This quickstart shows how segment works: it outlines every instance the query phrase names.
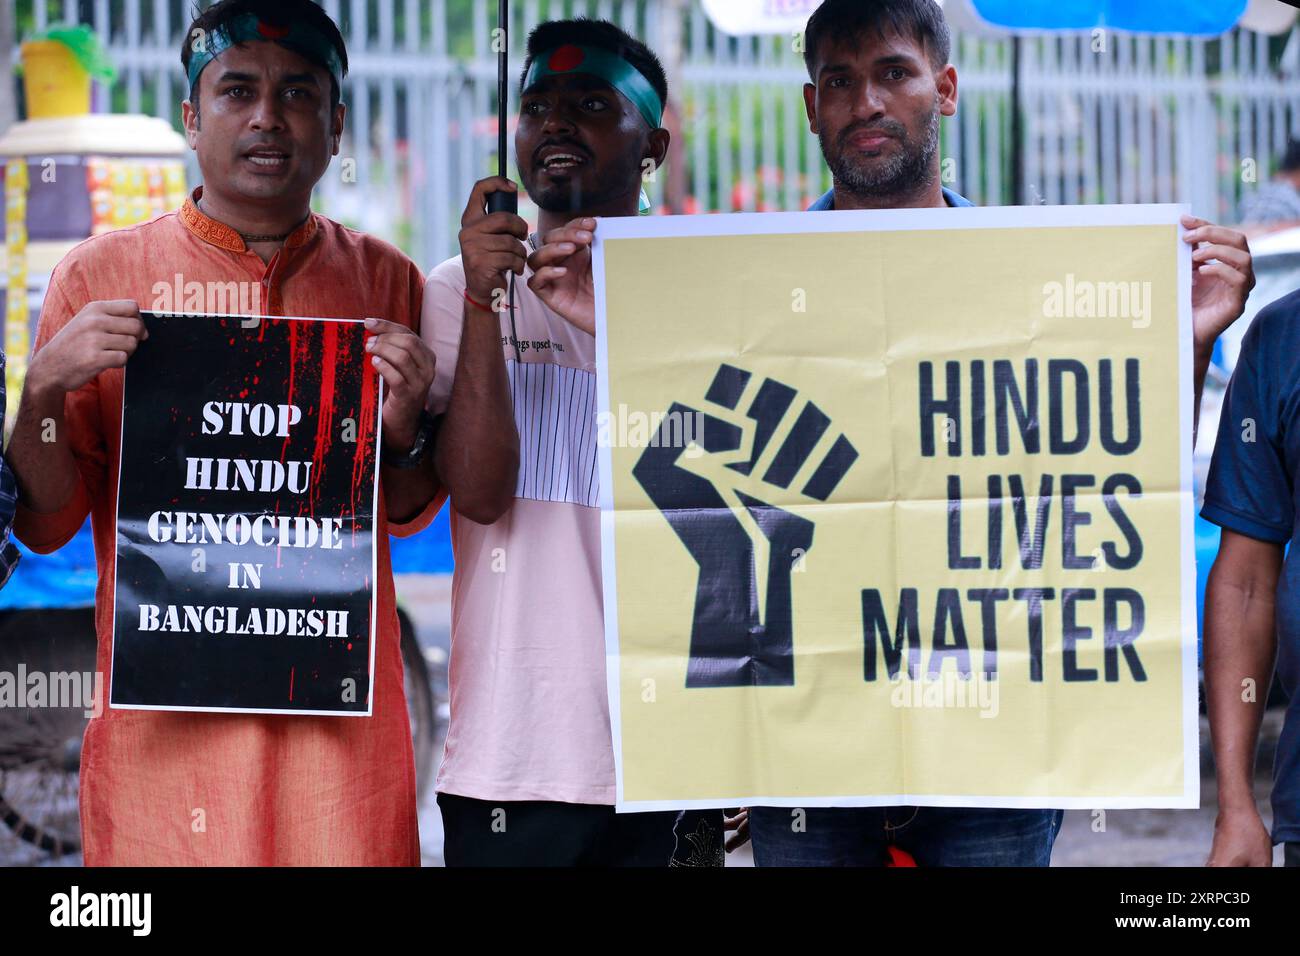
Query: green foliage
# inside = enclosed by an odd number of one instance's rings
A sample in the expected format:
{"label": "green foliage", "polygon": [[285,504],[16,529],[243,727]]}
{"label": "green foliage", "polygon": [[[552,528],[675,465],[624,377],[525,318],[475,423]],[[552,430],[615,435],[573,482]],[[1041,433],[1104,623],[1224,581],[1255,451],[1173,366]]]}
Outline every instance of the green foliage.
{"label": "green foliage", "polygon": [[116,77],[117,72],[97,34],[88,25],[64,25],[50,28],[27,37],[28,41],[50,40],[61,44],[68,48],[80,66],[92,77],[106,83],[112,83]]}

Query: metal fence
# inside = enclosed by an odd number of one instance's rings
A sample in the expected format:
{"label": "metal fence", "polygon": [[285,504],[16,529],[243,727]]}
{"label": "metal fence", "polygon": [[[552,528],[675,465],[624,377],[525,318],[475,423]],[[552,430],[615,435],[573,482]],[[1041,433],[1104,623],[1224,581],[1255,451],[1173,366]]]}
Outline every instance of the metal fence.
{"label": "metal fence", "polygon": [[[1023,201],[1053,203],[1190,202],[1197,213],[1227,222],[1254,177],[1262,182],[1300,120],[1300,88],[1292,64],[1300,45],[1238,30],[1211,41],[1108,34],[1022,40]],[[496,145],[493,0],[322,0],[347,39],[352,68],[343,94],[350,111],[342,153],[322,182],[317,203],[328,215],[394,240],[426,268],[454,253],[460,211],[473,181],[493,171]],[[663,54],[675,89],[673,110],[681,146],[650,188],[656,201],[683,212],[797,209],[830,185],[815,137],[808,133],[800,90],[806,77],[791,37],[729,37],[712,29],[696,0],[515,0],[510,35],[513,64],[520,64],[527,30],[542,20],[576,15],[608,17]],[[154,113],[178,121],[185,90],[177,55],[194,3],[189,0],[18,0],[19,31],[69,19],[90,22],[106,39],[121,74],[110,94],[113,109]],[[953,48],[961,95],[958,115],[944,123],[945,181],[980,204],[1010,203],[1010,41],[959,35]]]}

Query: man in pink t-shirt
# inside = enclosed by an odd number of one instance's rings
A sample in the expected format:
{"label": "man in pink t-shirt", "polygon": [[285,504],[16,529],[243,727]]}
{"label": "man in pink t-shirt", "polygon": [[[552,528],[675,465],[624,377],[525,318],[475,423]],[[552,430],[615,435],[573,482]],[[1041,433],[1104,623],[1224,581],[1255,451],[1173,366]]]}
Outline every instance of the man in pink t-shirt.
{"label": "man in pink t-shirt", "polygon": [[[614,813],[615,775],[605,676],[597,472],[595,340],[591,329],[573,325],[546,306],[529,286],[525,255],[538,246],[519,215],[485,211],[488,192],[517,188],[506,179],[490,178],[476,184],[462,220],[461,255],[434,268],[427,281],[421,333],[438,357],[430,410],[442,418],[435,455],[440,484],[451,499],[454,554],[450,675],[451,721],[437,783],[448,865],[720,865],[721,814]],[[660,122],[667,91],[663,68],[647,47],[601,20],[542,23],[529,38],[516,140],[519,175],[539,208],[542,235],[587,217],[636,215],[645,163],[662,164],[670,137]]]}

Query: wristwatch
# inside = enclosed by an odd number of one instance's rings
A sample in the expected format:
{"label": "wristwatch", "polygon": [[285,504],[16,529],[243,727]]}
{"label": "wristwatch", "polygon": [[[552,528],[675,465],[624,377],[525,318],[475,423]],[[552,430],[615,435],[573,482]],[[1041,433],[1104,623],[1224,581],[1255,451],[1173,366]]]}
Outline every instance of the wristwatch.
{"label": "wristwatch", "polygon": [[427,410],[421,410],[417,433],[411,449],[404,455],[391,455],[386,448],[383,453],[383,464],[388,467],[400,469],[412,469],[419,466],[433,443],[439,421],[429,414]]}

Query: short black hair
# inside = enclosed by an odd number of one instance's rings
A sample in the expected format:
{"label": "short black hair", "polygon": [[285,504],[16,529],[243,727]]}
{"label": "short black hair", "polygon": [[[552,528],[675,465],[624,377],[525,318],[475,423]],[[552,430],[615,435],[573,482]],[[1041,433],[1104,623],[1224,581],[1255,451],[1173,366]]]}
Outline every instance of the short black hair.
{"label": "short black hair", "polygon": [[804,61],[811,79],[816,83],[816,73],[823,45],[833,43],[859,42],[868,36],[879,37],[890,35],[909,37],[917,41],[927,53],[936,71],[947,65],[951,50],[951,36],[942,10],[936,0],[826,0],[811,15],[804,32]]}
{"label": "short black hair", "polygon": [[665,71],[658,57],[642,42],[634,38],[614,24],[604,20],[581,17],[573,19],[542,22],[529,35],[523,69],[520,76],[521,92],[529,70],[537,56],[553,48],[568,44],[591,46],[612,52],[628,62],[649,81],[664,105],[668,103],[668,85]]}
{"label": "short black hair", "polygon": [[[194,51],[192,39],[200,29],[206,37],[241,15],[251,14],[274,26],[287,26],[295,22],[305,21],[328,39],[339,55],[343,76],[348,72],[348,58],[344,40],[336,24],[315,0],[222,0],[202,12],[194,10],[194,18],[182,39],[181,54],[182,65],[187,74]],[[337,107],[341,100],[341,91],[331,73],[331,108]],[[196,109],[198,104],[198,82],[190,88],[190,98]],[[328,65],[311,57],[305,57],[321,67],[328,69]]]}

